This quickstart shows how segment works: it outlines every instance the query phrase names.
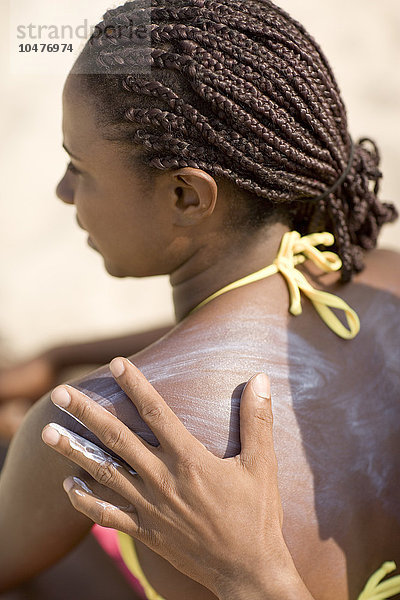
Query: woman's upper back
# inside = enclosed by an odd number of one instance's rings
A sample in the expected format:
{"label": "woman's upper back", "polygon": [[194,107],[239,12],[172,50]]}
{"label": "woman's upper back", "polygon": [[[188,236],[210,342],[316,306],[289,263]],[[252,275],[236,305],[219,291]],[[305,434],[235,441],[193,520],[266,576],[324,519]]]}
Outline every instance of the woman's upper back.
{"label": "woman's upper back", "polygon": [[[399,458],[397,427],[399,415],[400,287],[396,271],[400,272],[400,257],[393,253],[377,250],[369,256],[366,270],[349,285],[341,286],[329,274],[319,278],[319,285],[341,296],[357,311],[361,321],[361,332],[352,342],[340,339],[326,327],[307,300],[303,300],[303,314],[296,318],[289,315],[287,286],[279,275],[224,295],[181,323],[171,334],[134,357],[134,361],[166,399],[188,428],[212,451],[221,456],[236,454],[239,449],[238,409],[242,385],[257,371],[266,371],[271,377],[275,420],[275,440],[280,472],[281,491],[285,512],[285,533],[298,568],[318,597],[346,597],[346,569],[352,596],[360,591],[367,577],[383,560],[399,558],[400,552],[400,493],[396,488]],[[145,438],[154,440],[105,369],[79,384],[81,389],[112,402],[115,411]],[[141,560],[151,566],[153,560],[143,548]]]}

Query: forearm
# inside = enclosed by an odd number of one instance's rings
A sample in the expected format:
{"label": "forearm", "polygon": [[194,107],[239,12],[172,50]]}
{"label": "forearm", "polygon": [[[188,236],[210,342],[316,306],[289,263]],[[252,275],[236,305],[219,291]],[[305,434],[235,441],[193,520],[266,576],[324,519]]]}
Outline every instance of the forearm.
{"label": "forearm", "polygon": [[90,342],[80,343],[62,346],[51,349],[45,353],[46,356],[54,366],[58,370],[75,366],[82,364],[104,364],[108,362],[117,355],[128,356],[136,353],[155,342],[162,337],[172,329],[172,325],[167,325],[152,330],[131,334],[124,336],[109,338]]}

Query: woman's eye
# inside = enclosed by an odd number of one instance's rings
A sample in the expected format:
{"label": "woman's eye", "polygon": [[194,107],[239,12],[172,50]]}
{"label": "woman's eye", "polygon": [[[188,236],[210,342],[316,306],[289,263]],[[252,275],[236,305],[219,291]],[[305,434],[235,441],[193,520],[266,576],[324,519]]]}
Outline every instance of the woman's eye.
{"label": "woman's eye", "polygon": [[74,166],[72,162],[69,162],[67,166],[67,170],[76,175],[80,174],[80,171]]}

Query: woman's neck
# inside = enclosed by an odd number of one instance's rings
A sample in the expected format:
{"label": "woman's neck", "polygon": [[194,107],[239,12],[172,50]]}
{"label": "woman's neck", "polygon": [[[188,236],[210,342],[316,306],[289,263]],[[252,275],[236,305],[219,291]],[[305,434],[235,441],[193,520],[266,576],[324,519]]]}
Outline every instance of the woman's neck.
{"label": "woman's neck", "polygon": [[263,227],[245,235],[217,236],[201,247],[183,264],[170,275],[170,282],[173,289],[173,297],[176,319],[180,321],[201,302],[215,292],[229,284],[272,263],[277,255],[282,237],[288,230],[288,226],[278,223],[271,226]]}

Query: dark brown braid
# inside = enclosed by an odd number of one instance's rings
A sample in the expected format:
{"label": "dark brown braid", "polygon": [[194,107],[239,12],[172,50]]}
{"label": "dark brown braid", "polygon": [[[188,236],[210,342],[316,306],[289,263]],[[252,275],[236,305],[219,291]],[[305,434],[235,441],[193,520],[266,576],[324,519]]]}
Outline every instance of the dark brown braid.
{"label": "dark brown braid", "polygon": [[[151,171],[180,168],[188,166],[205,170],[215,177],[229,182],[236,191],[234,196],[244,198],[248,204],[247,225],[258,224],[278,215],[303,234],[324,230],[331,231],[335,237],[337,250],[343,262],[342,279],[346,281],[363,267],[362,250],[374,249],[381,226],[397,217],[395,206],[378,201],[379,181],[381,177],[379,151],[371,140],[364,139],[355,144],[353,159],[346,178],[336,190],[321,200],[316,200],[336,183],[349,165],[351,142],[348,132],[346,111],[332,71],[320,48],[302,26],[269,0],[151,0],[151,26],[146,30],[151,42],[149,75],[137,73],[137,55],[133,51],[134,40],[131,34],[133,15],[148,6],[148,0],[136,0],[106,13],[99,27],[108,32],[118,31],[118,35],[92,36],[76,64],[96,65],[96,75],[83,75],[83,83],[96,100],[102,125],[118,131],[117,137],[142,148],[144,162]],[[147,33],[143,26],[136,33],[139,38]]]}

